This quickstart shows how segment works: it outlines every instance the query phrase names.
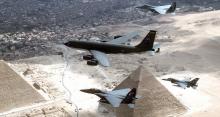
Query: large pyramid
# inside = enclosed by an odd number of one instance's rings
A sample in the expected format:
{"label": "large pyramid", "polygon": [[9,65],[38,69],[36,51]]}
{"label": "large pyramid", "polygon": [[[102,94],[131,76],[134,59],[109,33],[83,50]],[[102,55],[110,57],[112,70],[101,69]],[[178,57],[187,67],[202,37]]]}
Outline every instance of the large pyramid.
{"label": "large pyramid", "polygon": [[165,117],[171,115],[177,115],[182,113],[186,111],[183,105],[158,81],[157,80],[147,69],[141,66],[136,70],[126,79],[114,89],[131,88],[136,88],[137,90],[137,95],[141,96],[141,98],[136,100],[135,103],[135,108],[133,109],[130,108],[126,105],[122,105],[117,109],[115,109],[117,117]]}
{"label": "large pyramid", "polygon": [[16,108],[30,105],[36,102],[38,102],[44,100],[44,98],[37,92],[23,79],[14,71],[3,61],[0,60],[0,112],[8,111]]}

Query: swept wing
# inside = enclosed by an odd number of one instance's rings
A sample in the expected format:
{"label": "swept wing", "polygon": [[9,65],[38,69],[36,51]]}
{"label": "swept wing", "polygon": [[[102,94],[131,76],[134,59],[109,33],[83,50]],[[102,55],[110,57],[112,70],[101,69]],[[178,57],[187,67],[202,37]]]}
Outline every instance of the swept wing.
{"label": "swept wing", "polygon": [[116,39],[114,39],[110,41],[106,42],[108,43],[115,44],[122,44],[127,42],[133,38],[138,35],[138,32],[133,32],[131,33],[130,33],[124,36],[120,37]]}
{"label": "swept wing", "polygon": [[99,63],[100,64],[106,67],[110,66],[110,63],[106,54],[100,51],[94,50],[90,50],[90,52]]}
{"label": "swept wing", "polygon": [[113,107],[119,107],[121,103],[123,100],[131,90],[130,88],[126,88],[126,89],[115,90],[110,92],[107,92],[106,98]]}

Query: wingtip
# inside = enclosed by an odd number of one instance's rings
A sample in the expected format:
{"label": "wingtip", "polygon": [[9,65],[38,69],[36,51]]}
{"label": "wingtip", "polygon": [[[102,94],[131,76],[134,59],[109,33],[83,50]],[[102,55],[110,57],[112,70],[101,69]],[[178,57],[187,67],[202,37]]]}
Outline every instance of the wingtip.
{"label": "wingtip", "polygon": [[110,63],[104,63],[106,64],[101,64],[101,66],[106,67],[110,67],[111,66]]}
{"label": "wingtip", "polygon": [[109,64],[104,67],[110,67],[110,64]]}
{"label": "wingtip", "polygon": [[121,107],[119,106],[121,105],[112,105],[112,107],[117,108]]}
{"label": "wingtip", "polygon": [[133,109],[135,106],[135,104],[128,104],[128,107]]}

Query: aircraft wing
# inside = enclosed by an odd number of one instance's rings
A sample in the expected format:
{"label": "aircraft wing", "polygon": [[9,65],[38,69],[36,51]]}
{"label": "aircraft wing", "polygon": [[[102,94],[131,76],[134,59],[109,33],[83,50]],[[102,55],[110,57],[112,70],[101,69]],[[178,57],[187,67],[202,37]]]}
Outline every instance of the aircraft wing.
{"label": "aircraft wing", "polygon": [[181,87],[185,89],[187,88],[187,84],[185,83],[178,82],[177,84]]}
{"label": "aircraft wing", "polygon": [[121,103],[123,100],[122,98],[119,98],[113,95],[107,95],[106,98],[110,104],[114,107],[119,107]]}
{"label": "aircraft wing", "polygon": [[166,14],[167,10],[172,6],[170,5],[165,5],[163,6],[159,6],[154,8],[155,11],[161,14]]}
{"label": "aircraft wing", "polygon": [[127,97],[127,94],[132,90],[129,88],[125,88],[127,89],[123,89],[111,91],[107,93],[106,98],[113,107],[119,107],[121,103],[125,97],[126,95]]}
{"label": "aircraft wing", "polygon": [[105,53],[95,50],[90,50],[91,53],[98,62],[102,65],[106,67],[110,66],[110,65],[107,55]]}
{"label": "aircraft wing", "polygon": [[133,38],[138,35],[138,32],[134,32],[130,33],[126,35],[112,40],[107,42],[107,43],[116,44],[122,44],[127,42]]}
{"label": "aircraft wing", "polygon": [[108,93],[112,95],[126,96],[127,96],[127,94],[132,90],[130,88],[127,88],[123,89],[115,90],[108,92]]}

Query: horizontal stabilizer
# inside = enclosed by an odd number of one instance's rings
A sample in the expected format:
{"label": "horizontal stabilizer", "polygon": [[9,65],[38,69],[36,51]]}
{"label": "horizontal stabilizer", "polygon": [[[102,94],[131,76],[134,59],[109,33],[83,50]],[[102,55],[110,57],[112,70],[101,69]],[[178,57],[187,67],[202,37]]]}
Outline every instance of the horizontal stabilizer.
{"label": "horizontal stabilizer", "polygon": [[119,107],[121,103],[123,100],[131,90],[130,88],[126,88],[126,89],[113,90],[113,91],[106,92],[106,97],[105,95],[106,98],[113,107]]}
{"label": "horizontal stabilizer", "polygon": [[135,104],[128,104],[129,109],[130,108],[134,108],[135,106]]}

